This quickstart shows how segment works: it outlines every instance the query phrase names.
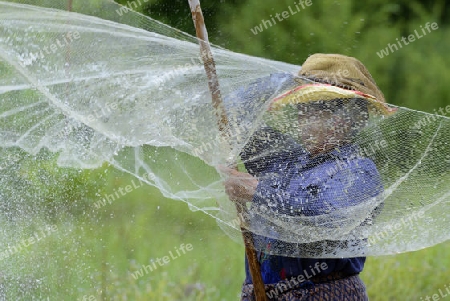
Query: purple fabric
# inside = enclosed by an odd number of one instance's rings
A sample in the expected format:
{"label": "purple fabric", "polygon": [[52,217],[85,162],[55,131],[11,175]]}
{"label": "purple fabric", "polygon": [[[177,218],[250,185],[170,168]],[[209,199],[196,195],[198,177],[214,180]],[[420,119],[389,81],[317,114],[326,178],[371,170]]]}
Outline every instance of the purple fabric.
{"label": "purple fabric", "polygon": [[[271,301],[344,301],[365,301],[369,300],[367,295],[365,286],[360,277],[356,275],[342,279],[317,284],[309,282],[305,283],[300,283],[292,281],[285,281],[275,284],[265,285],[266,297]],[[241,301],[254,301],[255,298],[252,284],[244,284],[242,290]]]}

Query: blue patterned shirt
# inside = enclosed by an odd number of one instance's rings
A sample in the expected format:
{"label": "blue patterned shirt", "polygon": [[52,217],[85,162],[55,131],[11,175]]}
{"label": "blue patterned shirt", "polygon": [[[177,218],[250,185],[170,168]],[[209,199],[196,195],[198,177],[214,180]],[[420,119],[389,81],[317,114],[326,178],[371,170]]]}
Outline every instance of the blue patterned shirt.
{"label": "blue patterned shirt", "polygon": [[[250,173],[257,176],[259,181],[253,201],[252,206],[262,206],[272,207],[275,213],[293,216],[315,216],[329,213],[334,210],[356,205],[369,199],[378,196],[383,190],[381,179],[374,163],[371,159],[359,156],[357,146],[347,145],[326,154],[311,159],[307,153],[301,150],[300,145],[286,152],[276,153],[276,159],[267,158],[251,161],[247,161],[246,166]],[[333,272],[342,272],[349,275],[360,273],[363,269],[366,257],[332,259],[297,258],[271,255],[263,252],[258,252],[264,284],[274,283],[302,275],[307,279],[314,275],[320,275],[324,276]],[[246,259],[246,283],[251,283],[251,279]],[[268,238],[262,238],[269,248],[275,240]],[[260,241],[261,237],[256,236]]]}

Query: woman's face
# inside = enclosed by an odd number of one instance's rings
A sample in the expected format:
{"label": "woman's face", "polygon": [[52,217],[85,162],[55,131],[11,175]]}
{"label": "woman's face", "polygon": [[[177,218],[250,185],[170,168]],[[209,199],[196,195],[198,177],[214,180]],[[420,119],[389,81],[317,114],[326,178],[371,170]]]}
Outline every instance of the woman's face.
{"label": "woman's face", "polygon": [[299,110],[299,125],[300,137],[306,150],[310,152],[312,155],[316,155],[330,151],[343,143],[342,142],[347,140],[349,131],[351,128],[351,123],[346,116],[341,116],[342,114],[335,113],[328,109],[317,109],[305,106]]}

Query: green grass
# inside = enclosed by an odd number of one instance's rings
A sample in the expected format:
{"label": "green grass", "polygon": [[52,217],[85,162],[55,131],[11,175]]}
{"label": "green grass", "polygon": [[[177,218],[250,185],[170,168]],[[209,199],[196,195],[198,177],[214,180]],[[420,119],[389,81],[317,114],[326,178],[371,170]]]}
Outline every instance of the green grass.
{"label": "green grass", "polygon": [[386,256],[373,258],[369,258],[366,264],[366,268],[363,273],[362,277],[368,289],[370,300],[420,300],[428,295],[430,296],[437,293],[439,289],[445,290],[445,285],[450,285],[450,281],[448,272],[448,268],[450,261],[448,254],[448,248],[450,245],[448,242],[434,247],[419,251],[392,256]]}
{"label": "green grass", "polygon": [[[165,199],[152,187],[142,187],[98,210],[92,203],[84,208],[84,214],[76,216],[67,212],[57,218],[57,232],[14,254],[0,262],[3,280],[0,287],[7,300],[54,300],[82,300],[83,296],[93,296],[98,300],[236,300],[238,295],[243,278],[243,248],[234,242],[223,233],[212,219],[199,212],[191,212],[184,203]],[[23,221],[23,225],[3,225],[4,232],[14,233],[9,240],[14,246],[22,239],[26,239],[32,236],[35,230],[23,230],[27,227]],[[171,250],[174,259],[137,279],[131,275],[145,265],[149,265],[151,259],[161,258],[169,255]],[[132,179],[123,176],[109,180],[111,187],[104,190],[112,192],[112,187],[126,186]],[[193,250],[177,253],[181,244],[192,244]],[[39,216],[33,216],[34,223],[42,222]]]}
{"label": "green grass", "polygon": [[[234,242],[221,231],[212,219],[199,212],[191,212],[184,203],[165,199],[152,187],[142,187],[100,209],[94,207],[93,202],[80,209],[83,213],[75,215],[68,211],[60,212],[56,221],[58,231],[0,262],[2,274],[1,290],[8,300],[48,300],[92,300],[237,300],[244,277],[243,260],[244,251],[242,246]],[[362,278],[366,284],[371,300],[418,300],[422,297],[436,293],[450,283],[447,268],[450,264],[446,243],[435,247],[412,253],[368,259]],[[169,250],[177,257],[136,279],[131,275],[145,265],[150,264],[150,260],[169,255]],[[127,185],[132,178],[110,172],[109,186],[104,191],[111,191],[115,187]],[[22,229],[21,225],[3,225],[4,232],[15,233],[12,242],[32,236],[32,230],[18,232],[13,229]],[[191,244],[193,249],[177,256],[175,252],[183,244]],[[34,216],[34,224],[40,219]]]}

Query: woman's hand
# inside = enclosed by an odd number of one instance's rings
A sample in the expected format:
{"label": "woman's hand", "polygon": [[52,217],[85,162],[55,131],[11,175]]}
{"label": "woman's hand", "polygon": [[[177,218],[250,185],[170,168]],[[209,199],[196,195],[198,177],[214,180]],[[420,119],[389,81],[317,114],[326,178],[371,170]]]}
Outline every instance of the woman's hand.
{"label": "woman's hand", "polygon": [[228,175],[228,178],[224,181],[225,191],[229,197],[231,201],[244,203],[252,201],[254,195],[258,184],[258,180],[254,177],[247,173],[237,171],[236,169],[230,168],[226,166],[220,166],[219,170]]}

